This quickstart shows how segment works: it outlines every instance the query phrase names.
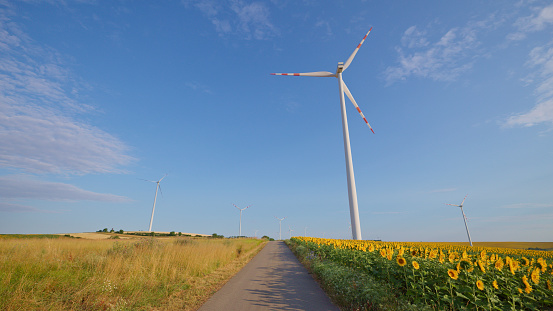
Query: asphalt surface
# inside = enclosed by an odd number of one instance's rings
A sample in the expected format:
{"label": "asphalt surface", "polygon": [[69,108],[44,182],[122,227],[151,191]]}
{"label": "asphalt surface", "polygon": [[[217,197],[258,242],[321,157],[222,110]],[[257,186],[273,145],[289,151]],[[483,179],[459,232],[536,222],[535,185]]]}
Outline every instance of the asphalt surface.
{"label": "asphalt surface", "polygon": [[332,304],[330,300],[289,249],[283,241],[271,241],[250,262],[201,307],[198,311],[229,311],[238,310],[242,311],[253,310],[312,310],[323,311],[328,310],[339,311],[338,307]]}

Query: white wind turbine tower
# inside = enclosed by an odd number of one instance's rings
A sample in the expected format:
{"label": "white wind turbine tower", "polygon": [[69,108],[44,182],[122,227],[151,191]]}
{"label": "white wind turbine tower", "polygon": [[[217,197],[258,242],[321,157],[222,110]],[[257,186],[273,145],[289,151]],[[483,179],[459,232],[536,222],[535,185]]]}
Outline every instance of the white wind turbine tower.
{"label": "white wind turbine tower", "polygon": [[252,206],[250,205],[248,206],[242,209],[241,209],[237,206],[234,204],[233,204],[236,208],[240,210],[240,215],[239,230],[239,235],[238,235],[240,238],[241,234],[241,223],[242,211],[243,211],[248,208]]}
{"label": "white wind turbine tower", "polygon": [[346,112],[344,93],[346,94],[370,129],[374,133],[371,127],[361,111],[342,78],[342,72],[348,68],[361,46],[373,28],[371,28],[364,37],[347,60],[345,63],[339,62],[335,73],[325,71],[301,73],[272,73],[272,75],[297,76],[326,77],[334,77],[338,79],[340,97],[342,124],[345,156],[348,188],[349,203],[350,209],[350,215],[352,227],[352,237],[357,240],[362,240],[360,225],[357,198],[352,160]]}
{"label": "white wind turbine tower", "polygon": [[289,239],[291,239],[291,234],[294,230],[290,228],[292,227],[289,226]]}
{"label": "white wind turbine tower", "polygon": [[278,218],[275,216],[274,216],[278,221],[279,219],[279,240],[282,240],[281,235],[281,224],[282,220],[283,220],[287,217],[281,218],[283,219]]}
{"label": "white wind turbine tower", "polygon": [[161,179],[157,181],[145,180],[151,182],[156,183],[156,189],[153,206],[150,223],[149,226],[149,230],[147,231],[151,232],[153,220],[155,209],[156,202],[157,198],[158,188],[161,193],[160,181],[161,182],[167,175],[166,173]]}
{"label": "white wind turbine tower", "polygon": [[463,210],[463,205],[468,195],[469,194],[467,194],[460,205],[449,204],[445,204],[448,205],[458,207],[461,209],[462,214],[469,241],[471,247],[473,246],[470,235],[469,230],[467,224],[467,218]]}

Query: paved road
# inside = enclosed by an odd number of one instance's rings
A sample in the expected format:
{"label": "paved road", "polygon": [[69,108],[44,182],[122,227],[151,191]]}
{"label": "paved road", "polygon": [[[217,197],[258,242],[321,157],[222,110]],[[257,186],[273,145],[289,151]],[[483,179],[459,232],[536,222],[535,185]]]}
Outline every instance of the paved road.
{"label": "paved road", "polygon": [[236,275],[201,307],[199,311],[223,311],[272,310],[312,310],[323,311],[328,310],[339,311],[296,258],[283,241],[274,241],[268,243],[260,253],[255,257]]}

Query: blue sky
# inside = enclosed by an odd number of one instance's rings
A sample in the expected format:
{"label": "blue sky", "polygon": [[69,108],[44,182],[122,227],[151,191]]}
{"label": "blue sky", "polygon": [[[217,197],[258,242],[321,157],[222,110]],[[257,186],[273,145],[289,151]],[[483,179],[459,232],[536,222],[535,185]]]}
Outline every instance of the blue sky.
{"label": "blue sky", "polygon": [[371,26],[373,30],[342,77],[373,128],[372,134],[350,102],[346,101],[363,239],[406,241],[467,241],[460,210],[443,203],[459,204],[468,193],[464,208],[473,241],[553,241],[553,6],[547,1],[395,1],[387,4],[375,1],[160,1],[0,1],[0,233],[58,233],[92,231],[102,229],[147,230],[156,186],[141,179],[156,180],[168,174],[161,184],[163,195],[158,197],[152,230],[231,235],[238,235],[239,207],[252,206],[243,212],[242,234],[278,237],[278,218],[287,217],[282,223],[282,236],[303,235],[336,238],[350,238],[348,200],[337,80],[329,78],[271,76],[272,72],[335,71],[337,63],[346,60]]}

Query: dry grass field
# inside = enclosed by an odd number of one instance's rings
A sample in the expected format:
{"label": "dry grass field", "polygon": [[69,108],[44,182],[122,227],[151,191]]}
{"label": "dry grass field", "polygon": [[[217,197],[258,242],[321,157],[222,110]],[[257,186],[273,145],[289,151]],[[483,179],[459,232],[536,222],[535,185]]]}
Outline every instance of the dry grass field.
{"label": "dry grass field", "polygon": [[199,306],[227,280],[238,271],[263,247],[265,241],[254,239],[221,239],[178,237],[164,238],[97,239],[101,234],[83,235],[81,239],[64,237],[56,238],[12,238],[4,236],[0,239],[0,310],[194,310]]}

